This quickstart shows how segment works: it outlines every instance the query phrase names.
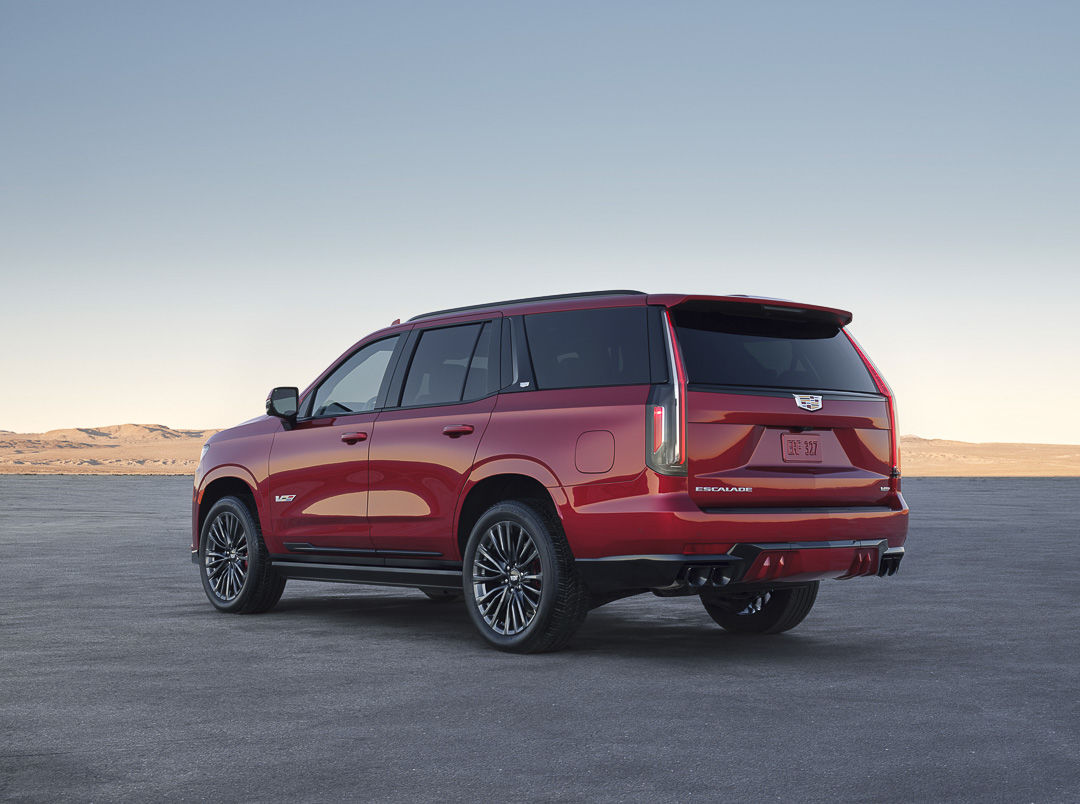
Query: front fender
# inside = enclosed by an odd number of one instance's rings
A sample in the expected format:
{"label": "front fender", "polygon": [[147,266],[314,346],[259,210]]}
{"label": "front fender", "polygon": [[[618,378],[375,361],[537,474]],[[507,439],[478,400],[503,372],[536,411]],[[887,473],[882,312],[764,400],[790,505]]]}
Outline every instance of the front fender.
{"label": "front fender", "polygon": [[198,550],[199,530],[199,511],[205,492],[214,481],[222,479],[229,479],[240,480],[248,486],[255,501],[259,520],[263,523],[267,522],[266,502],[259,490],[259,483],[252,473],[244,466],[237,464],[224,464],[204,472],[200,469],[195,478],[195,484],[193,489],[192,512],[192,533],[191,548],[193,553]]}

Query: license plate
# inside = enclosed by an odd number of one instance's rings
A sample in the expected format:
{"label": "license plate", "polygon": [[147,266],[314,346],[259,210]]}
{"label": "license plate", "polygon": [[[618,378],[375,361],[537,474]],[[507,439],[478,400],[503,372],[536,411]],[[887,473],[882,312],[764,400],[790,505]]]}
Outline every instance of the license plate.
{"label": "license plate", "polygon": [[782,457],[785,462],[822,462],[820,436],[815,434],[786,434],[781,434],[782,448]]}

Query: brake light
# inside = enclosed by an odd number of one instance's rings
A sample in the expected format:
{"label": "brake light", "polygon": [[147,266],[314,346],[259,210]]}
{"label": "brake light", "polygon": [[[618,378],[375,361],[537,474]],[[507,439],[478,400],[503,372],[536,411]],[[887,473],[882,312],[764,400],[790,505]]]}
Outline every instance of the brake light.
{"label": "brake light", "polygon": [[659,451],[663,445],[664,435],[664,408],[660,405],[654,405],[652,419],[653,435],[652,450],[654,454]]}
{"label": "brake light", "polygon": [[685,434],[686,430],[685,409],[686,376],[669,312],[665,311],[663,321],[664,338],[671,378],[666,384],[655,385],[650,393],[647,411],[649,425],[647,465],[663,475],[686,475]]}
{"label": "brake light", "polygon": [[894,491],[900,491],[900,480],[901,466],[898,423],[895,397],[891,388],[877,367],[850,333],[844,328],[844,333],[864,363],[880,393],[886,397],[890,425],[891,461],[893,473],[891,485]]}
{"label": "brake light", "polygon": [[677,422],[677,430],[674,454],[675,462],[681,465],[685,465],[685,407],[684,400],[686,389],[686,375],[673,323],[671,317],[670,310],[665,310],[665,316],[666,330],[665,335],[668,347],[669,357],[674,367],[674,394],[675,414]]}

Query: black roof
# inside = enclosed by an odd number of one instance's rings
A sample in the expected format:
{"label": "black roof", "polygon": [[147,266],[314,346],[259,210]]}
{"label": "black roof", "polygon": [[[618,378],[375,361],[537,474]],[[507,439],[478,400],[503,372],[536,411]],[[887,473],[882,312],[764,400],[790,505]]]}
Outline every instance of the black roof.
{"label": "black roof", "polygon": [[486,303],[429,312],[409,318],[408,322],[451,314],[495,308],[525,303],[585,298],[603,296],[632,295],[646,295],[642,292],[635,290],[602,290],[585,292],[532,297]]}

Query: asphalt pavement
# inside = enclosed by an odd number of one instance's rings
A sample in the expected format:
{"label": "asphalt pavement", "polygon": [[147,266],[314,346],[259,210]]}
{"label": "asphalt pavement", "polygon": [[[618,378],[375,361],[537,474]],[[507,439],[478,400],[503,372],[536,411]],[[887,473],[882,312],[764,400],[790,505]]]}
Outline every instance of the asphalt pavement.
{"label": "asphalt pavement", "polygon": [[277,609],[262,616],[222,616],[207,604],[188,554],[189,478],[0,477],[0,800],[95,800],[397,800],[406,801],[619,800],[1075,802],[1080,799],[1080,575],[1077,558],[1080,479],[907,479],[904,488],[913,512],[907,557],[895,578],[826,582],[807,621],[786,635],[735,637],[716,627],[695,599],[631,598],[594,610],[568,649],[556,654],[520,656],[493,652],[475,633],[460,603],[433,603],[417,591],[291,581]]}

